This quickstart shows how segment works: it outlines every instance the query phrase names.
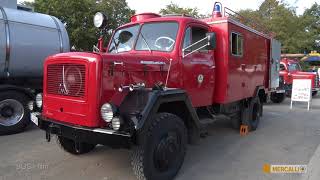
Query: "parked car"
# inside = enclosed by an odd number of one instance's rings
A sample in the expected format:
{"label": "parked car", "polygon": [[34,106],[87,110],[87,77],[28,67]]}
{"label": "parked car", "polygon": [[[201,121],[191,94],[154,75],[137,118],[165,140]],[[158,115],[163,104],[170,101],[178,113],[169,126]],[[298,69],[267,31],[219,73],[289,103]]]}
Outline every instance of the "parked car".
{"label": "parked car", "polygon": [[286,94],[289,96],[291,96],[292,87],[293,81],[293,79],[310,79],[312,82],[312,95],[315,96],[319,90],[319,76],[317,72],[303,72],[301,67],[298,61],[296,60],[285,58],[284,57],[281,61],[280,66],[280,75],[283,77],[285,85]]}

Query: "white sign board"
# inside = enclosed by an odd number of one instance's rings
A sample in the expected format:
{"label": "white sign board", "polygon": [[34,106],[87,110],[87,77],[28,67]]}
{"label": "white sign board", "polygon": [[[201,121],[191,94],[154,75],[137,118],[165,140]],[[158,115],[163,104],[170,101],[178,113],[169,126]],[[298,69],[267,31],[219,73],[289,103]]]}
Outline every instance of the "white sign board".
{"label": "white sign board", "polygon": [[311,79],[294,79],[293,82],[292,92],[291,101],[291,110],[292,108],[293,101],[304,102],[308,102],[308,111],[310,107],[310,104],[312,96],[312,84]]}

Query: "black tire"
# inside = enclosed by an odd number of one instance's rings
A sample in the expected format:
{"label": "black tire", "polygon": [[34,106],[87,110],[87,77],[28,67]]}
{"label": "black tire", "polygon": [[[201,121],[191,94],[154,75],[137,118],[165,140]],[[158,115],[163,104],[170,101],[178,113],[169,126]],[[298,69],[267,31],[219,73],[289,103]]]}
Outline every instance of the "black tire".
{"label": "black tire", "polygon": [[261,108],[263,107],[261,103],[259,98],[257,97],[256,97],[252,99],[249,104],[249,107],[243,109],[243,113],[242,122],[243,125],[247,125],[250,132],[251,131],[255,131],[257,128],[259,124],[260,119],[262,110]]}
{"label": "black tire", "polygon": [[22,93],[14,91],[8,91],[4,92],[0,92],[0,135],[7,135],[12,134],[19,133],[25,130],[25,129],[30,123],[30,113],[27,107],[27,102],[31,99]]}
{"label": "black tire", "polygon": [[65,151],[74,155],[79,155],[87,153],[91,151],[95,148],[96,145],[92,144],[85,143],[81,142],[78,142],[78,149],[76,148],[76,144],[74,140],[70,139],[60,136],[59,137],[58,135],[57,140],[61,148]]}
{"label": "black tire", "polygon": [[312,94],[312,96],[316,96],[318,92],[319,91],[313,91]]}
{"label": "black tire", "polygon": [[270,98],[273,103],[281,103],[285,100],[286,96],[286,94],[284,93],[272,93]]}
{"label": "black tire", "polygon": [[138,180],[170,180],[174,178],[178,172],[181,167],[183,163],[186,152],[187,140],[187,130],[183,122],[180,118],[175,115],[167,113],[158,113],[154,118],[148,127],[143,135],[143,139],[140,143],[134,150],[132,156],[131,162],[133,169],[135,175],[137,176]]}

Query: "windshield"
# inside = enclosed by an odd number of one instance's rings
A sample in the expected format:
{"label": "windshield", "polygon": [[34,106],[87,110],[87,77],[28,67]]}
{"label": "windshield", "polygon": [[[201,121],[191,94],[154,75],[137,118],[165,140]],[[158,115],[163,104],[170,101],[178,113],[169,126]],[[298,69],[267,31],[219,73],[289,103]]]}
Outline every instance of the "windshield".
{"label": "windshield", "polygon": [[136,39],[139,29],[140,25],[137,25],[121,29],[116,32],[111,40],[112,41],[108,51],[110,53],[117,53],[129,51],[133,49],[134,43]]}
{"label": "windshield", "polygon": [[136,45],[136,50],[143,50],[162,51],[169,52],[173,50],[175,43],[178,30],[178,23],[172,22],[160,22],[162,23],[157,22],[159,23],[150,23],[143,25]]}
{"label": "windshield", "polygon": [[301,68],[299,64],[295,63],[291,64],[289,64],[288,69],[290,71],[301,71]]}

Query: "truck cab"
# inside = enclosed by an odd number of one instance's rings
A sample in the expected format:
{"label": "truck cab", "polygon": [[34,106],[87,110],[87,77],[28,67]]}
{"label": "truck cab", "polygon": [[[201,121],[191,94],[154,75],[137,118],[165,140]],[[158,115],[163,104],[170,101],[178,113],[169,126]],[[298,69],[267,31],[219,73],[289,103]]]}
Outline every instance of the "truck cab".
{"label": "truck cab", "polygon": [[293,83],[293,79],[310,79],[312,83],[312,94],[313,96],[316,95],[319,90],[319,75],[315,72],[303,72],[301,67],[298,61],[296,60],[285,58],[284,57],[281,61],[280,66],[280,75],[283,77],[285,85],[286,93],[289,96],[291,96],[292,85]]}

